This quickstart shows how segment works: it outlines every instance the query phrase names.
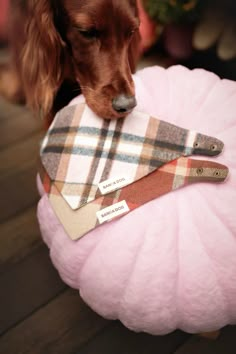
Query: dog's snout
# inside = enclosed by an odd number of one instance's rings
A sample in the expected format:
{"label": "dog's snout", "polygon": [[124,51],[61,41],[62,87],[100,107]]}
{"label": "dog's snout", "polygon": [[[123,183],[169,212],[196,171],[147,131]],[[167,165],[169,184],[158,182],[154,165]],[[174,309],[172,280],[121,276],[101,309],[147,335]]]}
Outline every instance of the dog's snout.
{"label": "dog's snout", "polygon": [[128,96],[123,94],[114,98],[112,102],[112,106],[115,111],[119,113],[127,113],[131,111],[137,104],[137,102],[135,96]]}

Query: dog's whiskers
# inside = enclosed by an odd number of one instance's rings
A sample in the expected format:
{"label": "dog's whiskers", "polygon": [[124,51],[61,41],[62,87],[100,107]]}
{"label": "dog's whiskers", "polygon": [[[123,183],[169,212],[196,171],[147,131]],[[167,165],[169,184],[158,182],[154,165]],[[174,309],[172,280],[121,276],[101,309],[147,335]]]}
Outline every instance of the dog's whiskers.
{"label": "dog's whiskers", "polygon": [[96,91],[92,88],[88,86],[84,86],[82,85],[80,87],[83,91],[83,89],[87,90],[86,89],[91,91],[94,92]]}

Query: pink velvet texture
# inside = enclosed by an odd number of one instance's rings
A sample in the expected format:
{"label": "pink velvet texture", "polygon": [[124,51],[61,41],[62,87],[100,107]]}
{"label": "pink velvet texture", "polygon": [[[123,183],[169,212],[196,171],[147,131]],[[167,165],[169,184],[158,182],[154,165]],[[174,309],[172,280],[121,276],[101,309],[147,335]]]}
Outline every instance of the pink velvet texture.
{"label": "pink velvet texture", "polygon": [[[222,80],[215,75],[201,69],[189,70],[180,66],[174,66],[166,70],[159,67],[151,67],[138,72],[134,77],[136,86],[139,109],[176,125],[219,138],[225,143],[224,152],[214,160],[229,166],[230,174],[225,183],[216,185],[204,183],[189,186],[152,201],[121,218],[101,226],[77,241],[71,241],[55,216],[46,196],[41,189],[42,196],[38,206],[38,216],[43,238],[50,249],[50,255],[53,263],[63,280],[72,287],[79,290],[81,296],[88,305],[98,313],[108,319],[118,319],[129,328],[135,331],[143,331],[155,334],[165,334],[178,328],[191,333],[214,330],[236,322],[236,156],[236,83],[228,80]],[[81,95],[72,102],[75,103],[84,100]]]}

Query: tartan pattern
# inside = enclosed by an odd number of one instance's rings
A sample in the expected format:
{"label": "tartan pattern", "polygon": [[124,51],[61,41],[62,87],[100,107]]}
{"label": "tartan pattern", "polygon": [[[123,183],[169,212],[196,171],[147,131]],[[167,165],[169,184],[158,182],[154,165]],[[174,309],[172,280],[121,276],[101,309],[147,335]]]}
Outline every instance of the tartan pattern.
{"label": "tartan pattern", "polygon": [[110,178],[127,177],[131,183],[138,180],[169,162],[181,156],[188,156],[196,153],[206,155],[217,155],[222,151],[223,143],[215,138],[184,129],[145,114],[135,111],[125,118],[114,121],[108,121],[100,119],[84,104],[66,107],[57,114],[54,121],[42,143],[41,152],[41,160],[49,176],[72,209],[77,209],[101,196],[98,184]]}
{"label": "tartan pattern", "polygon": [[53,209],[71,239],[75,240],[81,237],[93,229],[99,226],[96,216],[96,212],[121,201],[125,200],[130,210],[131,211],[146,203],[167,193],[192,183],[201,182],[220,182],[224,181],[228,174],[228,167],[215,162],[209,161],[194,160],[186,157],[181,157],[168,163],[146,176],[133,183],[99,198],[84,206],[76,210],[72,210],[65,201],[55,185],[42,167],[41,174],[41,179]]}

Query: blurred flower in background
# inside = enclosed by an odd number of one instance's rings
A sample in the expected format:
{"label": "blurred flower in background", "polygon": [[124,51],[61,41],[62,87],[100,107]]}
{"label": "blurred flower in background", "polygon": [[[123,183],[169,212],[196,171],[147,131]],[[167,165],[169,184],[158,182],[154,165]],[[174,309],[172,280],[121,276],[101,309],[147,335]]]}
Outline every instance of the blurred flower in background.
{"label": "blurred flower in background", "polygon": [[148,13],[152,19],[164,25],[172,23],[191,22],[195,21],[198,16],[202,1],[200,0],[142,0],[145,8]]}
{"label": "blurred flower in background", "polygon": [[[141,29],[141,35],[145,44],[143,47],[145,51],[155,43],[154,36],[154,32],[156,35],[156,43],[159,38],[162,40],[164,47],[169,55],[177,60],[185,60],[191,57],[194,50],[199,50],[203,51],[215,47],[215,54],[222,60],[229,60],[236,59],[236,0],[139,0],[142,15],[140,20],[144,19]],[[150,36],[150,40],[146,39],[148,32]]]}

